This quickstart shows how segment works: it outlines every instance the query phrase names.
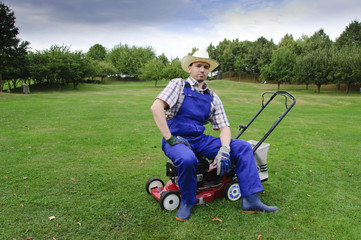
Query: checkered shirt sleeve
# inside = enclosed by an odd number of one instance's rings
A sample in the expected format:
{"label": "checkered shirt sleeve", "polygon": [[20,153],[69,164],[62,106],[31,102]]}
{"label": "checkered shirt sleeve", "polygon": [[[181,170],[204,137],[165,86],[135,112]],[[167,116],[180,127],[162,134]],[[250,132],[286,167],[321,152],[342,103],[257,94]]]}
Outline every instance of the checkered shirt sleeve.
{"label": "checkered shirt sleeve", "polygon": [[169,107],[166,111],[166,118],[169,119],[173,118],[176,114],[180,108],[183,102],[184,96],[183,90],[184,86],[184,80],[178,78],[176,79],[172,79],[168,84],[163,90],[162,92],[158,94],[157,98],[162,100],[167,103]]}
{"label": "checkered shirt sleeve", "polygon": [[212,95],[213,99],[211,106],[211,111],[209,121],[211,122],[213,130],[217,130],[223,127],[229,127],[230,125],[227,117],[222,103],[218,95],[211,90],[210,91]]}

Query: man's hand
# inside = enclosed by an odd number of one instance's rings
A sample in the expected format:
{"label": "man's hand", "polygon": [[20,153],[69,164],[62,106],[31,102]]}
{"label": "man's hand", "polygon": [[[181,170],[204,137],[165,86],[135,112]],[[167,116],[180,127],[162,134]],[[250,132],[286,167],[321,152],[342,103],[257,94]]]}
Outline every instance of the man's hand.
{"label": "man's hand", "polygon": [[217,165],[217,175],[223,176],[223,174],[227,173],[229,170],[231,165],[230,156],[230,147],[228,146],[222,146],[218,152],[216,157],[214,161],[214,165]]}
{"label": "man's hand", "polygon": [[165,141],[170,145],[173,146],[176,144],[182,143],[189,147],[190,149],[191,147],[189,143],[185,138],[178,136],[174,137],[176,136],[171,136],[170,138]]}

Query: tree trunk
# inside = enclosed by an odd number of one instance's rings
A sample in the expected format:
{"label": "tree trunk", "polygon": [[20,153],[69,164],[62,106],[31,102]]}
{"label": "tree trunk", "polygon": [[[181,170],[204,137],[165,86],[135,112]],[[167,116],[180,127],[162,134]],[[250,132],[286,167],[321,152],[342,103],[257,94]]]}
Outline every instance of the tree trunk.
{"label": "tree trunk", "polygon": [[347,83],[346,88],[346,94],[349,94],[350,86],[352,84]]}
{"label": "tree trunk", "polygon": [[321,84],[317,84],[317,93],[320,93]]}
{"label": "tree trunk", "polygon": [[281,83],[279,81],[278,83],[278,90],[280,90],[280,87]]}

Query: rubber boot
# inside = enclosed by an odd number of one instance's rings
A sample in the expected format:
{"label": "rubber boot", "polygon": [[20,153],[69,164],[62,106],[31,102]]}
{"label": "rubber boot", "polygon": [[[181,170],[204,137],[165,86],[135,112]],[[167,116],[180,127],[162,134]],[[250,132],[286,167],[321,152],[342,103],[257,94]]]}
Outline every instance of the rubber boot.
{"label": "rubber boot", "polygon": [[178,212],[177,212],[176,216],[176,220],[184,222],[188,220],[190,218],[192,207],[193,209],[193,205],[188,204],[184,203],[181,201]]}
{"label": "rubber boot", "polygon": [[248,213],[267,212],[277,212],[278,210],[279,209],[275,206],[268,206],[262,203],[259,197],[258,193],[255,193],[245,197],[242,197],[242,208],[243,212]]}

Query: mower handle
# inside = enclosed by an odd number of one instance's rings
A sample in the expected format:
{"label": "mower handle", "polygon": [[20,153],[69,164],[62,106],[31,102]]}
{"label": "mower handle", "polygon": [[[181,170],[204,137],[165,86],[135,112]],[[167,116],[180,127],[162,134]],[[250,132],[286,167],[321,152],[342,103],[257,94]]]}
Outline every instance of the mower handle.
{"label": "mower handle", "polygon": [[[280,115],[278,119],[271,127],[268,131],[262,138],[253,148],[253,153],[256,153],[255,152],[259,147],[266,139],[272,132],[287,114],[293,107],[295,105],[296,101],[295,97],[286,91],[279,91],[275,92],[266,92],[262,94],[262,106],[261,108],[256,114],[249,122],[247,125],[240,125],[239,128],[240,133],[236,136],[237,140],[248,128],[261,113],[273,99],[277,96],[282,96],[285,98],[285,102],[286,110]],[[267,94],[272,94],[272,95],[268,100],[265,104],[265,100],[264,96]],[[287,102],[289,98],[293,101],[292,102],[289,106]]]}

